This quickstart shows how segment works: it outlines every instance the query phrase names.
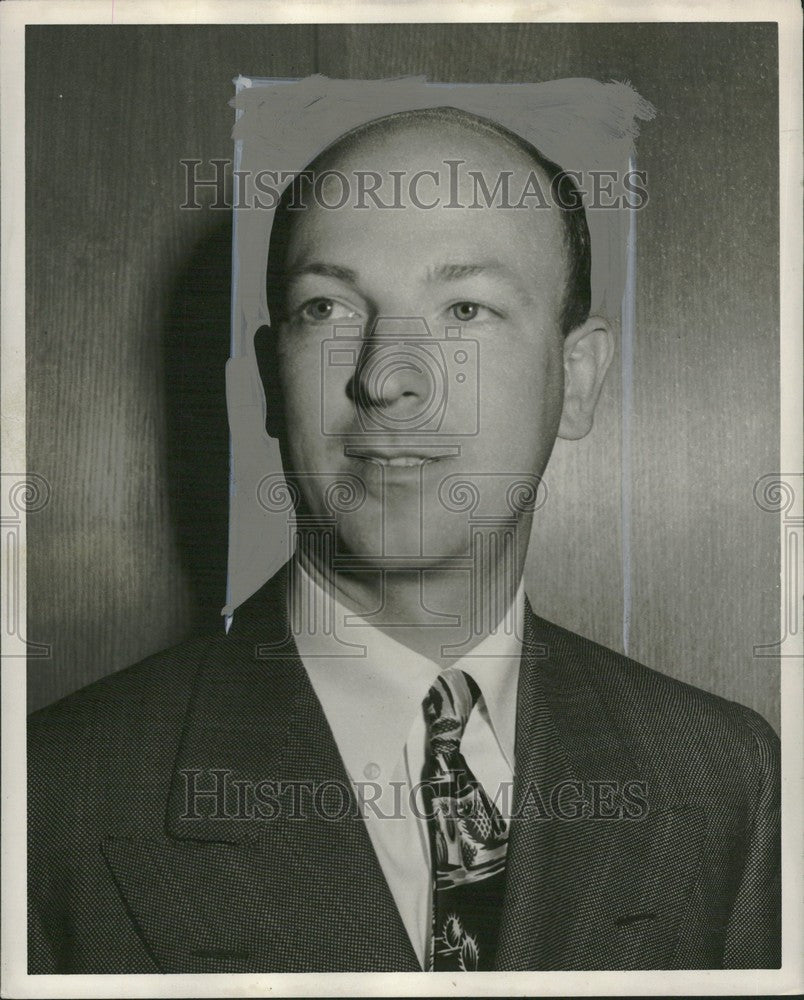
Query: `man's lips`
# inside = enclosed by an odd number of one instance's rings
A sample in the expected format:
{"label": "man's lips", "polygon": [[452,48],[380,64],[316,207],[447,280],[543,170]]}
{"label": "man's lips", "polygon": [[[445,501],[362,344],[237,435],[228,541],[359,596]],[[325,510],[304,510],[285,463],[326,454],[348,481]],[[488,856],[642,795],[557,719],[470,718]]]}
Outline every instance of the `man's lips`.
{"label": "man's lips", "polygon": [[375,454],[361,454],[357,453],[355,457],[375,462],[384,466],[406,468],[417,468],[438,460],[437,458],[426,458],[421,456],[409,455],[382,456]]}
{"label": "man's lips", "polygon": [[346,456],[370,461],[389,467],[414,468],[460,454],[460,446],[426,446],[403,444],[387,445],[346,445],[343,452]]}

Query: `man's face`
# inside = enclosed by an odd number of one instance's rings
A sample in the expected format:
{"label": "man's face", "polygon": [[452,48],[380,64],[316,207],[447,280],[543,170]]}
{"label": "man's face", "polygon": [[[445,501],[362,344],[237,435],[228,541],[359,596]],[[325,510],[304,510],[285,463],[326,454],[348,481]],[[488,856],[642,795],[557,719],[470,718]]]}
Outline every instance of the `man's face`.
{"label": "man's face", "polygon": [[[294,217],[287,252],[286,318],[277,335],[278,376],[285,410],[285,472],[296,474],[307,511],[318,517],[328,514],[326,491],[339,477],[366,494],[358,508],[338,514],[338,550],[353,557],[381,557],[383,566],[435,566],[468,555],[470,541],[468,495],[460,482],[472,484],[480,497],[471,514],[504,521],[512,518],[511,486],[542,474],[555,440],[561,414],[563,386],[563,337],[558,323],[567,281],[561,217],[555,208],[469,208],[476,196],[468,170],[481,170],[490,191],[501,171],[515,171],[510,189],[521,190],[532,165],[523,154],[500,141],[456,127],[438,130],[431,127],[368,140],[331,164],[353,181],[357,170],[374,170],[384,177],[384,191],[391,191],[391,171],[437,170],[440,194],[448,190],[446,159],[464,159],[457,208],[418,208],[406,198],[402,209],[354,208],[354,198],[337,211],[314,205]],[[324,186],[325,200],[338,202],[339,181],[331,192]],[[420,184],[421,201],[433,200],[434,189]],[[527,539],[529,514],[517,514]]]}

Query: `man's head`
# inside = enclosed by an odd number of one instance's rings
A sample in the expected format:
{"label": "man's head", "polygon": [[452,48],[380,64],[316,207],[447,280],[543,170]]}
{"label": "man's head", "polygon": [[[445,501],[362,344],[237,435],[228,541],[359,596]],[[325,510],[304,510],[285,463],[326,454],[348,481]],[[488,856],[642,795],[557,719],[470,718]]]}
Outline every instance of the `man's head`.
{"label": "man's head", "polygon": [[[359,509],[339,517],[341,544],[354,555],[421,556],[424,565],[467,551],[466,513],[450,510],[450,488],[464,479],[481,492],[476,513],[508,517],[511,484],[543,474],[557,434],[576,439],[590,430],[593,409],[611,354],[611,339],[606,323],[589,315],[589,239],[584,214],[570,179],[526,142],[496,124],[452,108],[438,108],[392,115],[359,127],[330,145],[306,170],[308,197],[303,196],[302,180],[286,192],[274,223],[269,259],[270,360],[262,364],[269,396],[282,407],[271,428],[280,438],[286,472],[298,475],[305,511],[325,515],[324,489],[340,476],[358,477],[367,495]],[[354,198],[361,185],[375,187],[377,197]]]}

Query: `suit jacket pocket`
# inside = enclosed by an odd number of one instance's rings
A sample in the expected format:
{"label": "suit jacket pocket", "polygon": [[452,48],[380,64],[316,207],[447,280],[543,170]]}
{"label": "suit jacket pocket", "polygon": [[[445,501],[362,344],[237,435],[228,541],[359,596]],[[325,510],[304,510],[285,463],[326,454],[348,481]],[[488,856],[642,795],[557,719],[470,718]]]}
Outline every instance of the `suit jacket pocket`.
{"label": "suit jacket pocket", "polygon": [[[175,849],[156,840],[109,837],[103,844],[103,852],[127,909],[146,947],[161,971],[167,973],[248,972],[272,967],[270,952],[274,953],[277,971],[293,961],[292,942],[285,940],[279,927],[253,913],[250,920],[238,884],[242,879],[258,888],[258,879],[249,879],[247,874],[252,864],[246,850],[220,845],[182,845],[181,858]],[[220,877],[221,870],[232,874],[230,883]],[[258,946],[262,953],[259,962],[255,953]]]}
{"label": "suit jacket pocket", "polygon": [[639,820],[592,820],[536,822],[520,835],[515,868],[510,865],[505,913],[501,932],[500,967],[512,969],[593,970],[670,968],[681,921],[696,878],[705,825],[704,813],[696,807],[683,806],[655,813]]}

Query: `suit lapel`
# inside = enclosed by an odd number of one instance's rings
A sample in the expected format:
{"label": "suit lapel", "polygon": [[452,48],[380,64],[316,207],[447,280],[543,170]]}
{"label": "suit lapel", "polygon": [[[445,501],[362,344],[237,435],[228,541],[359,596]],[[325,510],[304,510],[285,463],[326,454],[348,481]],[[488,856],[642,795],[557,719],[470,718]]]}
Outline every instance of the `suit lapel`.
{"label": "suit lapel", "polygon": [[[173,775],[165,823],[150,836],[109,837],[102,848],[119,889],[156,966],[164,972],[333,971],[415,971],[420,968],[361,818],[326,819],[316,810],[311,789],[331,816],[356,807],[350,784],[325,716],[288,634],[283,573],[238,611],[232,634],[214,644],[200,667]],[[593,681],[600,664],[579,655],[565,633],[536,618],[528,607],[517,701],[515,807],[520,815],[512,824],[497,960],[499,969],[667,968],[694,874],[703,831],[702,815],[675,802],[655,804],[648,788],[649,813],[642,819],[564,818],[597,781],[622,786],[642,779]],[[257,649],[269,650],[270,659],[259,658]]]}
{"label": "suit lapel", "polygon": [[[148,946],[163,971],[222,971],[417,970],[419,965],[368,836],[329,726],[288,633],[282,575],[237,614],[231,636],[222,639],[201,667],[174,772],[166,820],[168,839],[108,841],[104,849],[109,863]],[[270,659],[257,658],[257,649],[270,649]]]}
{"label": "suit lapel", "polygon": [[[594,681],[599,665],[591,658],[582,663],[564,632],[536,618],[528,606],[518,693],[514,811],[508,851],[507,884],[496,963],[499,969],[587,969],[667,967],[695,869],[703,833],[702,816],[682,805],[654,803]],[[648,801],[647,814],[637,800],[644,794]]]}

